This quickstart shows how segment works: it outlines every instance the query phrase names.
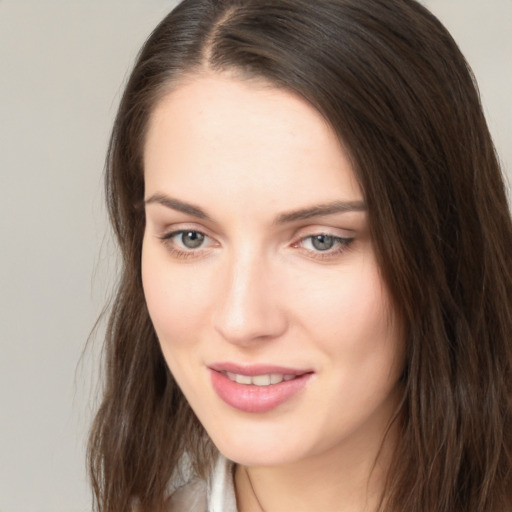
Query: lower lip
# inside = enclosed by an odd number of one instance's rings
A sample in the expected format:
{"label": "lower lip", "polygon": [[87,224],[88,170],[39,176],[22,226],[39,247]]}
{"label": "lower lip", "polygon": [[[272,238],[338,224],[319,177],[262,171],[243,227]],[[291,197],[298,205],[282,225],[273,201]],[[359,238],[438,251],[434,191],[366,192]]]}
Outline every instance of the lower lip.
{"label": "lower lip", "polygon": [[234,408],[244,412],[255,413],[264,413],[276,408],[290,399],[300,391],[307,383],[313,374],[309,373],[299,376],[291,380],[265,386],[261,386],[240,384],[230,380],[225,374],[210,369],[212,385],[214,389],[220,398],[227,404]]}

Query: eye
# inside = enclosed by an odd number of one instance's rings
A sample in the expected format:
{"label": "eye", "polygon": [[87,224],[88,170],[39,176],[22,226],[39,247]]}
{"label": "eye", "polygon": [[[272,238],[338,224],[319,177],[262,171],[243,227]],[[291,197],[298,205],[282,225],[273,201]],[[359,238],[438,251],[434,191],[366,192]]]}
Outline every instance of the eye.
{"label": "eye", "polygon": [[303,238],[300,243],[302,248],[321,252],[326,252],[331,251],[336,248],[342,248],[348,245],[352,242],[353,238],[346,238],[325,234],[316,234]]}
{"label": "eye", "polygon": [[335,237],[328,235],[322,234],[318,234],[320,235],[315,235],[308,238],[312,247],[319,251],[327,251],[331,249],[335,246],[337,241]]}
{"label": "eye", "polygon": [[171,232],[161,237],[162,240],[168,249],[173,253],[177,255],[186,254],[191,255],[201,249],[205,249],[207,245],[213,244],[213,240],[202,232],[197,230],[187,229],[182,229]]}
{"label": "eye", "polygon": [[347,250],[348,250],[355,238],[347,238],[325,233],[318,233],[303,237],[296,243],[292,245],[299,249],[307,256],[319,260],[334,260],[341,256]]}
{"label": "eye", "polygon": [[200,247],[204,242],[206,237],[203,233],[196,231],[183,231],[177,233],[172,237],[176,243],[181,244],[184,248],[189,249],[195,249]]}

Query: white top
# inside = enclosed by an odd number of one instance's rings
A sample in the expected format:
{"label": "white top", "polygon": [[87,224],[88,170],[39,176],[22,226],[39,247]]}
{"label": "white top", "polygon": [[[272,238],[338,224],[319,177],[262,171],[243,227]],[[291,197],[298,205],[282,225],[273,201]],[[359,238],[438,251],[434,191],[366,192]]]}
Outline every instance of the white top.
{"label": "white top", "polygon": [[234,464],[221,455],[217,461],[208,481],[197,478],[177,489],[170,497],[167,506],[168,512],[237,512],[236,501],[233,478]]}

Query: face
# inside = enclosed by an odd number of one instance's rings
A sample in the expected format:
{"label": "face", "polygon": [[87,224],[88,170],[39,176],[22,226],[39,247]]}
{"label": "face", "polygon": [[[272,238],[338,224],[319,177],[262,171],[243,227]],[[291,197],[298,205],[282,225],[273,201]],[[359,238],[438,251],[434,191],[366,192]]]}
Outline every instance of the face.
{"label": "face", "polygon": [[348,158],[332,130],[316,110],[295,95],[262,82],[237,80],[227,75],[203,75],[176,88],[157,105],[150,122],[144,153],[146,220],[142,257],[143,285],[149,311],[167,363],[195,413],[220,451],[234,461],[248,465],[273,465],[286,464],[350,448],[361,453],[380,442],[397,400],[399,375],[402,369],[402,342],[388,294],[376,264],[363,197]]}

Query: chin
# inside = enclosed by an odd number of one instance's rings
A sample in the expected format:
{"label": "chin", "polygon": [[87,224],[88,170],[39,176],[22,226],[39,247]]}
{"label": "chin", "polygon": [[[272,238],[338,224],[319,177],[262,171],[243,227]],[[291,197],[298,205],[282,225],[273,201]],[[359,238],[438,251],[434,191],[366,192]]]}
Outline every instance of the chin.
{"label": "chin", "polygon": [[251,467],[267,467],[285,465],[304,457],[304,443],[298,439],[291,438],[287,428],[287,435],[282,433],[276,424],[267,429],[262,425],[253,425],[252,429],[241,427],[234,430],[231,428],[219,429],[218,426],[210,436],[217,449],[228,459],[240,465]]}
{"label": "chin", "polygon": [[255,449],[246,447],[242,449],[238,449],[234,446],[227,446],[218,449],[226,458],[240,465],[250,467],[273,467],[286,465],[295,462],[300,458],[296,450],[282,450],[275,452],[273,447],[259,448]]}

